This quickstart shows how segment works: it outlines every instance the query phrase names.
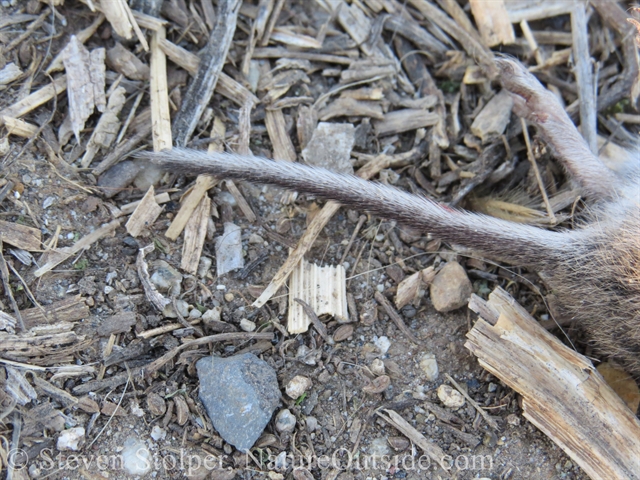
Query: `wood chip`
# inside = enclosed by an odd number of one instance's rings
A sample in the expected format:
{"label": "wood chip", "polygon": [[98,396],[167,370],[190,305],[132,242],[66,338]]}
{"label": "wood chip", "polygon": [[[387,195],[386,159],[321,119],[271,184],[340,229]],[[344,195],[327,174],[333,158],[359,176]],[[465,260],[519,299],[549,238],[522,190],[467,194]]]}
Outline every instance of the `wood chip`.
{"label": "wood chip", "polygon": [[289,288],[289,303],[287,329],[289,333],[302,333],[308,330],[310,321],[303,308],[295,299],[299,299],[308,304],[317,316],[328,315],[343,318],[348,318],[348,313],[346,295],[346,282],[345,271],[342,265],[321,267],[302,259],[292,273]]}
{"label": "wood chip", "polygon": [[503,90],[492,98],[475,118],[470,128],[472,133],[481,139],[482,143],[485,144],[498,138],[503,135],[509,122],[513,105],[513,98],[509,92]]}
{"label": "wood chip", "polygon": [[55,96],[65,91],[67,87],[67,79],[66,75],[62,75],[49,84],[10,106],[0,111],[0,126],[2,126],[4,117],[18,118],[23,116],[50,100]]}
{"label": "wood chip", "polygon": [[502,44],[507,45],[515,42],[515,33],[512,25],[510,21],[509,16],[504,0],[494,0],[490,2],[482,0],[470,0],[469,3],[484,44],[488,47],[493,47]]}
{"label": "wood chip", "polygon": [[404,109],[387,113],[382,120],[373,121],[375,131],[378,136],[390,135],[435,125],[440,120],[440,116],[436,113],[418,109]]}
{"label": "wood chip", "polygon": [[91,245],[107,235],[112,234],[120,224],[120,220],[114,220],[77,241],[73,246],[60,248],[46,253],[44,257],[44,264],[34,272],[34,277],[39,277],[45,274],[70,257],[78,253],[82,250],[91,246]]}
{"label": "wood chip", "polygon": [[41,232],[39,229],[30,227],[16,223],[0,220],[0,237],[2,241],[19,248],[29,251],[42,251],[41,238]]}
{"label": "wood chip", "polygon": [[170,118],[168,88],[167,84],[166,67],[166,58],[165,54],[159,46],[160,42],[166,38],[166,32],[164,28],[161,28],[153,33],[151,43],[150,78],[150,94],[153,146],[155,152],[172,148],[171,118]]}
{"label": "wood chip", "polygon": [[62,321],[69,322],[73,322],[90,317],[90,311],[83,298],[79,294],[53,303],[49,305],[26,309],[20,311],[26,328],[31,329],[38,326],[55,324]]}
{"label": "wood chip", "polygon": [[150,228],[163,210],[163,208],[155,201],[155,191],[153,185],[151,185],[131,216],[130,217],[125,226],[128,232],[131,236],[136,237],[146,230]]}
{"label": "wood chip", "polygon": [[206,237],[208,222],[210,217],[211,203],[209,196],[205,194],[201,199],[198,205],[186,225],[181,262],[181,268],[186,271],[192,274],[196,274],[200,258]]}

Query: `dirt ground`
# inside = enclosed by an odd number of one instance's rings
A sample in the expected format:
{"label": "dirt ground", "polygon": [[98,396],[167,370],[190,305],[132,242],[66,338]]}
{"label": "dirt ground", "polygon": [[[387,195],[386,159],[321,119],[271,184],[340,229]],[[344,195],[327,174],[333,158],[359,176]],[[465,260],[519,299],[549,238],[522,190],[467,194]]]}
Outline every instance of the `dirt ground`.
{"label": "dirt ground", "polygon": [[[146,297],[135,263],[140,248],[153,243],[155,250],[146,256],[152,274],[161,259],[179,272],[183,237],[173,241],[163,236],[180,208],[180,201],[194,178],[167,174],[156,185],[156,193],[168,191],[170,198],[159,217],[135,239],[121,226],[42,276],[34,277],[39,253],[23,264],[5,243],[4,258],[12,266],[10,284],[20,311],[80,296],[90,313],[72,324],[79,341],[60,354],[52,364],[43,354],[30,359],[35,369],[24,378],[41,377],[57,388],[52,390],[36,386],[33,400],[17,406],[4,391],[0,396],[0,433],[4,472],[11,457],[16,462],[11,478],[66,479],[136,478],[125,471],[121,455],[126,442],[136,438],[147,450],[152,468],[143,478],[230,479],[234,478],[411,479],[434,478],[541,479],[588,479],[566,455],[523,417],[518,395],[481,368],[463,344],[476,316],[464,307],[449,313],[437,313],[427,293],[399,312],[419,344],[412,342],[372,300],[376,291],[392,299],[399,282],[411,273],[456,259],[468,272],[475,293],[484,298],[500,285],[539,320],[550,319],[541,293],[548,294],[536,273],[493,263],[467,252],[463,255],[432,238],[420,236],[391,222],[368,215],[345,259],[348,281],[347,292],[352,295],[358,312],[350,312],[354,333],[335,345],[326,344],[315,330],[285,338],[280,331],[286,323],[287,298],[284,289],[260,310],[250,305],[273,277],[323,201],[302,194],[289,204],[282,203],[283,190],[240,183],[240,189],[260,221],[250,223],[221,184],[208,191],[221,216],[212,219],[202,255],[214,263],[195,275],[182,272],[180,299],[201,312],[220,306],[221,321],[237,332],[243,318],[255,323],[262,332],[275,332],[273,341],[229,341],[187,349],[150,376],[140,376],[140,369],[195,335],[187,327],[145,339],[140,333],[177,321],[156,310]],[[55,138],[69,108],[64,94],[38,108],[25,119],[43,128],[40,141],[3,135],[1,180],[11,180],[16,187],[0,202],[0,220],[40,229],[43,242],[57,241],[57,248],[72,246],[79,240],[114,219],[114,208],[141,199],[146,190],[129,186],[111,198],[105,197],[90,169],[69,172],[53,164],[45,146],[49,132]],[[273,419],[248,456],[226,443],[213,428],[199,400],[195,360],[210,354],[226,356],[252,350],[276,370],[282,397],[278,412],[287,407],[298,421],[293,432],[278,432]],[[305,258],[318,264],[339,265],[362,213],[342,208],[328,223]],[[3,62],[38,53],[51,59],[72,33],[86,27],[95,17],[82,3],[66,1],[56,11],[67,20],[48,43],[39,29],[31,48],[7,53]],[[254,269],[215,276],[215,240],[223,230],[223,218],[240,226],[245,263],[255,262]],[[446,473],[375,412],[391,408],[446,453]],[[449,376],[498,423],[499,430],[491,429],[468,401],[460,408],[444,407],[435,391]],[[269,156],[273,149],[258,114],[251,135],[252,152]],[[536,191],[535,179],[522,152],[513,170],[521,191]],[[78,451],[60,451],[56,443],[63,430],[84,427],[83,441]],[[297,402],[284,395],[285,387],[296,374],[310,378],[313,386]],[[103,336],[99,326],[123,313],[134,313],[135,322],[125,331]],[[232,134],[238,108],[216,94],[212,104],[216,113],[225,117]],[[387,171],[399,188],[418,191],[410,167]],[[90,49],[113,46],[114,34],[105,22],[87,44]],[[299,86],[296,95],[310,94],[316,99],[331,83],[316,72],[310,85]],[[367,393],[381,360],[392,384],[381,393]],[[547,179],[565,181],[548,155],[540,155],[541,168]],[[27,7],[20,2],[2,2],[0,17],[24,14]],[[57,365],[94,366],[94,371],[53,376]],[[71,164],[81,156],[75,138],[58,153]],[[437,361],[438,377],[429,381],[421,362],[429,354]],[[20,85],[12,85],[1,93],[3,109],[19,97]],[[313,14],[314,6],[288,1],[284,11]],[[411,148],[415,137],[400,133],[394,144],[400,152]],[[0,42],[6,44],[20,33],[23,26],[0,30]],[[460,184],[460,176],[438,192],[449,200]],[[3,362],[29,363],[16,352],[3,352]],[[368,154],[378,153],[381,146],[373,141],[355,149]],[[1,311],[11,313],[12,305],[6,291],[0,298]],[[86,400],[82,407],[65,403],[64,393]],[[20,453],[10,449],[21,421]],[[586,350],[578,330],[568,331],[581,351]],[[153,394],[166,402],[158,412],[149,402]],[[469,149],[460,144],[448,154],[465,156]],[[330,318],[326,327],[332,334],[340,325]],[[98,115],[93,116],[83,134],[89,136]],[[444,78],[437,83],[445,91],[453,80]],[[456,93],[447,93],[444,101],[450,108]],[[11,381],[5,371],[0,376],[3,388]],[[490,193],[510,184],[506,180],[484,193]],[[106,353],[122,355],[105,365]],[[119,375],[127,380],[107,383]],[[97,378],[108,380],[98,388]],[[472,98],[480,103],[480,91]]]}

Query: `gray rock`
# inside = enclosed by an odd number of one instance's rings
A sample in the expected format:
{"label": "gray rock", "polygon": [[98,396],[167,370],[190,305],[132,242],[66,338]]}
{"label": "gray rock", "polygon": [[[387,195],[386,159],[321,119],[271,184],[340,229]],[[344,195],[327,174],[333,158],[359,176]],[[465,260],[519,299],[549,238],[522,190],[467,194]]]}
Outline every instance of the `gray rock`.
{"label": "gray rock", "polygon": [[276,416],[275,424],[276,430],[283,433],[287,433],[291,432],[295,429],[296,423],[296,417],[287,409],[282,409]]}
{"label": "gray rock", "polygon": [[276,373],[273,368],[253,354],[248,353],[227,358],[215,357],[206,357],[199,360],[196,365],[198,376],[200,380],[199,396],[215,428],[224,440],[243,452],[249,451],[268,423],[280,400],[280,393]]}
{"label": "gray rock", "polygon": [[352,124],[344,123],[334,123],[320,122],[317,126],[309,143],[301,152],[306,164],[326,168],[339,173],[352,174],[353,168],[349,158],[354,145],[355,139],[355,129]]}
{"label": "gray rock", "polygon": [[140,164],[127,160],[119,163],[110,168],[99,177],[97,184],[103,190],[105,198],[110,198],[114,196],[130,184],[139,173],[141,168]]}
{"label": "gray rock", "polygon": [[431,284],[430,289],[430,294],[431,300],[436,310],[440,312],[448,312],[459,308],[466,305],[472,292],[472,285],[464,269],[459,263],[453,261],[447,263],[438,273]]}

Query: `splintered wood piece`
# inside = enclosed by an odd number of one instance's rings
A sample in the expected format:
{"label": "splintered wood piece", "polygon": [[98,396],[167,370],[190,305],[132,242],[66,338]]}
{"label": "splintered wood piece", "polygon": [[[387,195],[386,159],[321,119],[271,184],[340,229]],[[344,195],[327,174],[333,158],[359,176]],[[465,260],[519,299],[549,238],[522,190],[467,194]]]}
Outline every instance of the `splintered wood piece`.
{"label": "splintered wood piece", "polygon": [[176,240],[183,230],[199,204],[201,200],[209,189],[213,188],[218,182],[216,178],[206,175],[198,175],[195,185],[187,197],[183,201],[179,211],[164,235],[172,240]]}
{"label": "splintered wood piece", "polygon": [[106,110],[102,114],[87,144],[85,153],[81,161],[82,168],[87,168],[91,163],[93,159],[100,149],[108,149],[115,139],[120,127],[120,121],[118,117],[126,101],[126,90],[122,87],[118,87],[110,95]]}
{"label": "splintered wood piece", "polygon": [[25,138],[30,138],[36,135],[38,131],[38,126],[21,120],[10,117],[5,117],[0,118],[0,123],[3,123],[8,133],[14,135],[19,136]]}
{"label": "splintered wood piece", "polygon": [[20,312],[27,329],[31,329],[38,326],[54,324],[62,321],[67,322],[72,322],[90,317],[90,311],[83,298],[79,295],[71,297],[66,298],[48,305],[21,310]]}
{"label": "splintered wood piece", "polygon": [[476,136],[480,138],[483,144],[487,143],[501,136],[504,132],[509,122],[513,105],[513,98],[511,94],[505,90],[503,90],[492,98],[484,107],[474,120],[470,128],[471,132]]}
{"label": "splintered wood piece", "polygon": [[282,110],[271,110],[267,109],[266,114],[265,123],[269,137],[273,146],[273,156],[275,159],[293,162],[296,160],[296,154],[295,149],[290,137],[287,132],[286,128],[284,115]]}
{"label": "splintered wood piece", "polygon": [[171,303],[171,301],[158,292],[154,284],[151,282],[147,264],[145,258],[146,254],[152,252],[155,248],[153,243],[140,249],[136,261],[136,269],[147,298],[154,307],[161,313],[167,305]]}
{"label": "splintered wood piece", "polygon": [[151,227],[162,211],[164,209],[155,200],[155,191],[152,184],[127,222],[125,226],[129,234],[134,237],[138,236],[146,229]]}
{"label": "splintered wood piece", "polygon": [[[245,87],[238,82],[221,71],[216,87],[216,92],[242,106],[250,100],[255,104],[259,103],[259,99]],[[200,58],[196,55],[181,47],[165,39],[159,42],[160,47],[165,53],[169,59],[187,71],[190,75],[195,76],[198,70],[200,62]]]}
{"label": "splintered wood piece", "polygon": [[494,0],[490,2],[483,0],[470,0],[470,6],[485,46],[492,47],[502,44],[510,44],[515,42],[515,33],[503,0]]}
{"label": "splintered wood piece", "polygon": [[470,308],[482,315],[468,335],[465,345],[479,359],[480,365],[523,396],[523,415],[549,437],[593,479],[623,479],[636,478],[640,469],[640,422],[606,383],[587,358],[571,350],[544,329],[504,290],[497,287],[486,302],[474,295],[470,303]]}
{"label": "splintered wood piece", "polygon": [[41,240],[41,231],[38,229],[11,222],[0,220],[0,237],[2,241],[19,248],[29,251],[42,251]]}
{"label": "splintered wood piece", "polygon": [[126,39],[131,39],[134,33],[146,52],[149,50],[149,46],[137,22],[136,18],[140,18],[142,15],[135,16],[129,6],[126,0],[110,0],[100,2],[100,7],[105,16],[117,34]]}
{"label": "splintered wood piece", "polygon": [[179,111],[175,117],[173,124],[176,145],[184,147],[188,142],[202,114],[213,94],[228,53],[235,30],[239,8],[242,2],[238,0],[220,0],[218,4],[216,23],[202,54],[199,68],[185,94]]}
{"label": "splintered wood piece", "polygon": [[73,35],[64,50],[62,58],[66,73],[67,81],[67,92],[69,103],[69,115],[72,129],[79,143],[79,136],[84,127],[86,121],[93,112],[95,107],[99,105],[104,106],[104,92],[105,86],[104,65],[105,51],[102,47],[91,52]]}
{"label": "splintered wood piece", "polygon": [[437,445],[430,441],[396,412],[394,410],[384,409],[386,416],[379,410],[375,412],[379,417],[397,429],[415,444],[421,448],[430,458],[444,469],[444,474],[446,478],[450,478],[447,472],[452,468],[446,462],[447,454]]}
{"label": "splintered wood piece", "polygon": [[22,99],[10,106],[0,111],[0,126],[2,126],[4,117],[20,118],[50,100],[55,96],[64,92],[67,87],[67,79],[66,75],[62,75],[46,86]]}
{"label": "splintered wood piece", "polygon": [[166,38],[166,30],[161,28],[152,35],[151,45],[150,76],[150,95],[153,145],[154,151],[160,151],[172,148],[172,137],[167,78],[166,62],[166,58],[165,54],[159,46],[160,42]]}
{"label": "splintered wood piece", "polygon": [[[255,301],[252,305],[257,308],[263,306],[280,288],[286,281],[289,276],[304,256],[307,251],[311,248],[317,237],[331,218],[339,209],[341,205],[333,201],[329,201],[312,220],[304,233],[300,238],[294,250],[290,252],[288,258],[275,275],[269,284]],[[383,169],[389,167],[390,163],[390,158],[385,155],[380,155],[375,157],[356,172],[356,175],[366,180],[371,178]]]}
{"label": "splintered wood piece", "polygon": [[354,59],[346,56],[298,51],[277,47],[271,48],[259,48],[255,49],[253,56],[254,59],[285,58],[294,58],[320,62],[333,63],[344,65],[349,65],[354,62]]}
{"label": "splintered wood piece", "polygon": [[289,301],[287,331],[292,334],[306,332],[311,322],[302,305],[295,300],[301,300],[308,305],[317,316],[328,315],[348,319],[346,292],[346,279],[345,270],[342,265],[321,267],[302,259],[292,273],[289,288]]}
{"label": "splintered wood piece", "polygon": [[4,353],[9,352],[14,356],[33,357],[45,356],[49,354],[54,354],[58,353],[56,349],[72,346],[84,340],[85,336],[79,336],[73,331],[59,333],[35,336],[27,336],[7,334],[0,332],[0,352]]}
{"label": "splintered wood piece", "polygon": [[434,5],[426,0],[408,0],[408,3],[412,5],[424,16],[432,21],[455,39],[467,53],[471,57],[478,61],[484,67],[485,67],[492,77],[498,74],[493,58],[492,52],[486,47],[473,35],[459,25],[438,8]]}
{"label": "splintered wood piece", "polygon": [[[105,17],[101,12],[95,19],[90,26],[82,30],[75,34],[76,39],[80,42],[84,44],[89,38],[95,34],[98,28],[102,23],[105,19]],[[50,74],[56,71],[62,70],[63,66],[63,62],[62,61],[64,49],[59,52],[51,63],[46,69],[46,73]]]}
{"label": "splintered wood piece", "polygon": [[435,125],[440,120],[440,116],[436,113],[418,109],[404,109],[387,113],[382,120],[373,121],[375,131],[378,136],[390,135]]}
{"label": "splintered wood piece", "polygon": [[60,248],[46,252],[41,261],[43,265],[34,272],[34,277],[40,277],[54,268],[58,265],[66,260],[71,256],[90,246],[94,243],[107,235],[111,234],[120,224],[120,220],[115,220],[111,222],[78,240],[73,246]]}
{"label": "splintered wood piece", "polygon": [[[137,201],[133,202],[124,205],[120,207],[120,213],[116,216],[127,215],[133,213],[138,206],[142,200]],[[161,204],[168,203],[171,199],[169,193],[163,192],[154,196],[154,199],[157,204]]]}
{"label": "splintered wood piece", "polygon": [[357,3],[349,5],[344,0],[325,0],[333,12],[338,8],[338,22],[367,56],[372,53],[370,48],[365,43],[368,39],[372,29],[371,21],[359,7]]}
{"label": "splintered wood piece", "polygon": [[17,322],[14,317],[0,310],[0,330],[5,330],[9,333],[13,333]]}
{"label": "splintered wood piece", "polygon": [[525,1],[519,0],[503,0],[505,6],[507,10],[509,19],[511,23],[519,23],[524,20],[529,21],[538,20],[571,13],[575,2],[571,1],[567,2],[550,2],[547,0],[529,0]]}
{"label": "splintered wood piece", "polygon": [[206,236],[208,221],[210,217],[211,203],[209,196],[205,194],[200,201],[193,214],[186,225],[182,254],[181,265],[182,269],[192,274],[197,272],[199,262]]}
{"label": "splintered wood piece", "polygon": [[323,44],[314,38],[294,32],[290,28],[284,27],[276,27],[273,31],[270,38],[273,41],[296,47],[302,48],[321,49]]}
{"label": "splintered wood piece", "polygon": [[369,101],[362,101],[348,97],[341,97],[329,104],[318,112],[318,116],[319,120],[324,121],[337,117],[346,116],[346,117],[361,116],[379,120],[384,120],[384,115],[382,106],[379,102]]}

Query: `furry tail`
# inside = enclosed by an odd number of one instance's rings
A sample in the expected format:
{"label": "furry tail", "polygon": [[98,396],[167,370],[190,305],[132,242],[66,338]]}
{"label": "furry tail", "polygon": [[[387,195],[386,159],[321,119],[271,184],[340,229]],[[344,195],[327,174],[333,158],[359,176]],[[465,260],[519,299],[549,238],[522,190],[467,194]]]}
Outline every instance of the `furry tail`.
{"label": "furry tail", "polygon": [[138,156],[154,162],[171,171],[192,174],[205,174],[225,178],[242,179],[257,183],[270,184],[336,201],[352,208],[366,211],[381,217],[396,220],[403,224],[431,233],[442,240],[485,252],[491,256],[513,263],[540,266],[545,266],[551,261],[561,259],[572,249],[573,238],[577,232],[558,233],[450,208],[423,197],[410,194],[396,188],[319,168],[311,167],[296,163],[272,161],[264,158],[224,153],[210,153],[187,149],[174,149],[156,153],[146,152]]}

